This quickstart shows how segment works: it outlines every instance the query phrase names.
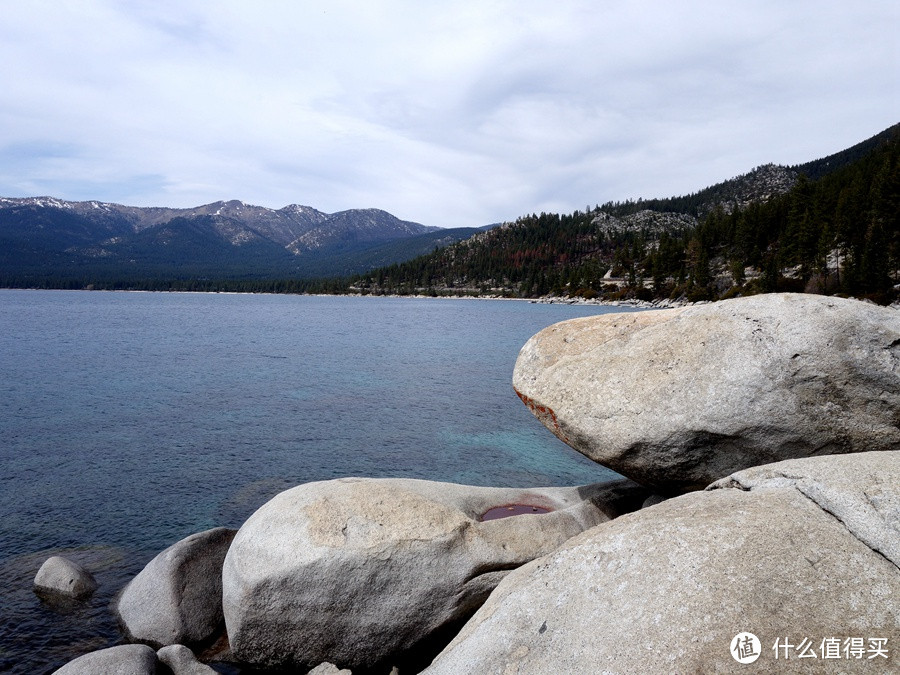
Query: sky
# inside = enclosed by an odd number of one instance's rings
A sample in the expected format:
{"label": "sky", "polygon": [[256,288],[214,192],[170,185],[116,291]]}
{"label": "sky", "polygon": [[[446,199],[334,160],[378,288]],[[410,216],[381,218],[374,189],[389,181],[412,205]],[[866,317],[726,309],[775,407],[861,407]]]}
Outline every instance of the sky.
{"label": "sky", "polygon": [[401,218],[439,227],[481,226],[543,211],[568,213],[608,201],[685,195],[770,162],[795,165],[843,150],[900,121],[900,4],[894,0],[587,1],[567,0],[216,0],[0,0],[0,197],[49,196],[147,206],[190,207],[230,198],[276,209],[297,202],[329,213],[352,208],[382,208]]}

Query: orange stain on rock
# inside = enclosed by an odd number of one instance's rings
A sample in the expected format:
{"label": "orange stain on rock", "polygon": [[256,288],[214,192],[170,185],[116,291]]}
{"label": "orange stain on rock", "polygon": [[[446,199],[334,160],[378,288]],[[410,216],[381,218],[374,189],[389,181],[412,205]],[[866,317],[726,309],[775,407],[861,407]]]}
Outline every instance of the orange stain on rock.
{"label": "orange stain on rock", "polygon": [[539,405],[531,398],[514,388],[516,394],[535,416],[559,438],[564,442],[569,444],[568,438],[562,431],[556,415],[553,409],[548,406]]}

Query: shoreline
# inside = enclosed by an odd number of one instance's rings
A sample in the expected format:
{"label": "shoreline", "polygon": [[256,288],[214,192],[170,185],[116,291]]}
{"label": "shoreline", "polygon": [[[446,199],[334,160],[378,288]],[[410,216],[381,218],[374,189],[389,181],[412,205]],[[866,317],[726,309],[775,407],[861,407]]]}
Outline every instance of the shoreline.
{"label": "shoreline", "polygon": [[204,295],[267,296],[276,296],[291,295],[299,297],[338,298],[369,298],[431,300],[501,301],[526,302],[532,304],[552,304],[559,305],[615,307],[646,309],[668,309],[709,303],[711,301],[692,302],[685,300],[677,300],[663,299],[651,301],[637,300],[618,300],[608,301],[596,299],[574,298],[547,296],[536,298],[518,298],[493,295],[443,295],[405,294],[321,293],[281,293],[250,291],[246,292],[234,291],[193,291],[171,290],[115,289],[86,289],[20,288],[4,287],[0,291],[40,291],[63,292],[169,294]]}
{"label": "shoreline", "polygon": [[[517,298],[494,295],[436,295],[412,294],[314,293],[284,293],[249,291],[192,291],[170,290],[114,289],[87,289],[19,288],[3,287],[0,291],[30,291],[77,292],[210,295],[259,296],[285,296],[331,298],[374,298],[428,300],[502,301],[525,302],[532,304],[549,304],[579,306],[618,307],[628,309],[641,309],[645,310],[682,308],[716,303],[722,300],[689,301],[682,299],[673,300],[666,298],[649,301],[633,299],[607,301],[598,299],[588,299],[580,297],[571,298],[554,296],[547,296],[536,298]],[[900,301],[884,306],[900,311]],[[871,300],[852,297],[846,298],[875,305]],[[842,296],[822,296],[826,297],[844,297]]]}

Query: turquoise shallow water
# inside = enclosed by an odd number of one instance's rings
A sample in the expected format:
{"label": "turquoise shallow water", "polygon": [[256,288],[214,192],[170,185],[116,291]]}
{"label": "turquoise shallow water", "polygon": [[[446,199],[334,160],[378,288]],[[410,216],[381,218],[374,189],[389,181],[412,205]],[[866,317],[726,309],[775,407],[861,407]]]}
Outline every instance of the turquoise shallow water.
{"label": "turquoise shallow water", "polygon": [[[170,294],[0,290],[0,588],[0,672],[47,673],[79,653],[113,644],[120,638],[108,607],[118,589],[157,552],[190,533],[219,525],[236,527],[265,500],[283,489],[303,482],[347,476],[405,477],[497,486],[573,485],[607,480],[616,476],[566,447],[538,423],[516,397],[509,383],[518,350],[533,333],[559,320],[610,311],[606,308],[488,301],[207,294]],[[31,593],[31,581],[42,560],[60,549],[85,562],[100,578],[101,590],[89,604],[67,608],[49,607]]]}

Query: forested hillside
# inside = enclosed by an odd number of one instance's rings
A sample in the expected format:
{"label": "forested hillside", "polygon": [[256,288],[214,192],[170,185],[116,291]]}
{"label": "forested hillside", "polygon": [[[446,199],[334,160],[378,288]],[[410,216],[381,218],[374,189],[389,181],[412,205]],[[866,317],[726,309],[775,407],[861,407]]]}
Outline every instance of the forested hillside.
{"label": "forested hillside", "polygon": [[793,168],[767,165],[743,176],[686,197],[608,204],[572,214],[534,214],[420,258],[353,278],[349,289],[365,293],[492,294],[515,297],[561,296],[616,299],[682,298],[696,301],[778,290],[854,295],[885,303],[896,300],[900,269],[900,124],[842,153]]}

